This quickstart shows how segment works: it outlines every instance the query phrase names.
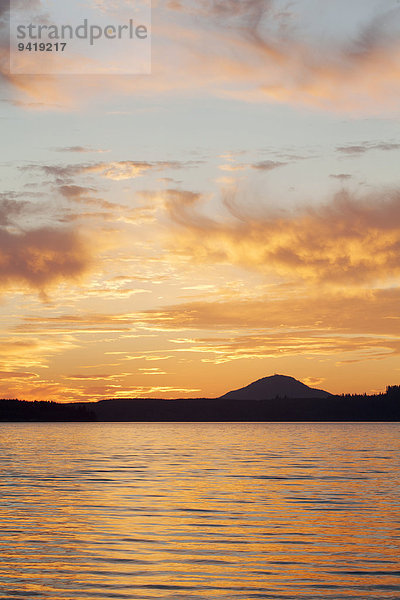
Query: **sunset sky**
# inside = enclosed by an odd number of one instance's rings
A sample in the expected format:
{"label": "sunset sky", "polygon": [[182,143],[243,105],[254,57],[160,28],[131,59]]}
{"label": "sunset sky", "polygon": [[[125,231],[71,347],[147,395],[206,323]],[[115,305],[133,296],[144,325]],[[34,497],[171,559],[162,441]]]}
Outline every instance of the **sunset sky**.
{"label": "sunset sky", "polygon": [[[5,1],[0,0],[3,29],[0,51],[1,188],[0,193],[0,398],[90,401],[113,397],[213,397],[277,372],[334,393],[383,391],[388,384],[400,384],[400,121],[400,1],[394,0],[154,0],[152,4],[152,72],[148,75],[13,75],[8,72]],[[101,5],[100,0],[86,0],[85,4]]]}

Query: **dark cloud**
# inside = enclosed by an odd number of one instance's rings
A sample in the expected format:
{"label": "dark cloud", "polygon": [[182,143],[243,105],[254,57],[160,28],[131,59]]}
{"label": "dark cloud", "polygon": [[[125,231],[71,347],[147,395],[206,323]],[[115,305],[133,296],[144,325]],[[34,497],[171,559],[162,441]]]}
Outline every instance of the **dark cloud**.
{"label": "dark cloud", "polygon": [[337,152],[340,152],[346,154],[362,154],[366,152],[371,148],[366,145],[352,145],[348,146],[344,146],[335,148]]}
{"label": "dark cloud", "polygon": [[366,24],[361,27],[358,33],[348,46],[346,52],[346,56],[351,60],[355,60],[374,53],[377,48],[381,48],[398,42],[400,7],[394,7],[388,10],[383,9],[375,14]]}
{"label": "dark cloud", "polygon": [[21,216],[25,215],[27,210],[30,206],[29,202],[14,199],[12,196],[8,198],[6,194],[0,194],[0,227],[3,227],[14,224],[17,219]]}
{"label": "dark cloud", "polygon": [[67,147],[60,147],[54,148],[54,151],[64,153],[64,152],[69,153],[99,153],[108,152],[105,150],[99,149],[95,149],[90,147],[78,146],[71,146]]}
{"label": "dark cloud", "polygon": [[96,189],[91,187],[85,187],[74,185],[61,185],[58,189],[62,196],[68,199],[78,199],[84,196],[89,196],[96,193]]}
{"label": "dark cloud", "polygon": [[13,5],[13,8],[18,10],[22,9],[35,8],[35,7],[39,8],[41,5],[41,0],[0,0],[0,15],[5,13],[9,11],[12,1]]}
{"label": "dark cloud", "polygon": [[250,166],[254,169],[264,171],[268,171],[273,170],[280,167],[285,166],[289,163],[285,162],[275,161],[268,160],[265,160],[260,162],[254,163]]}
{"label": "dark cloud", "polygon": [[5,229],[0,229],[0,287],[6,287],[14,283],[21,283],[37,289],[43,291],[50,285],[64,279],[74,279],[83,274],[89,267],[91,263],[91,258],[89,249],[77,232],[69,229],[44,227],[18,233],[10,232]]}
{"label": "dark cloud", "polygon": [[400,150],[400,143],[384,142],[378,143],[364,142],[364,143],[356,145],[340,146],[336,148],[336,151],[344,154],[351,155],[363,154],[369,151],[374,150],[389,151],[396,150]]}
{"label": "dark cloud", "polygon": [[212,219],[199,213],[196,206],[202,201],[202,194],[189,191],[173,189],[170,189],[165,191],[165,207],[171,219],[176,223],[185,227],[188,222],[195,221],[201,228],[208,229],[213,229],[214,223]]}
{"label": "dark cloud", "polygon": [[341,173],[339,174],[330,174],[330,177],[336,179],[344,181],[352,178],[352,175],[350,174],[345,173]]}
{"label": "dark cloud", "polygon": [[9,11],[10,5],[10,0],[0,0],[0,17],[4,14]]}

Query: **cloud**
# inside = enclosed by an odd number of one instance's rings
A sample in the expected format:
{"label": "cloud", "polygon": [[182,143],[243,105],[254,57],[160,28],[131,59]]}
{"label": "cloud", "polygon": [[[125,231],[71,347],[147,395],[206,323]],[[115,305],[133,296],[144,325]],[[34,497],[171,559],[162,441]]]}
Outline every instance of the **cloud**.
{"label": "cloud", "polygon": [[[172,221],[185,227],[190,222],[195,221],[201,229],[211,229],[214,227],[214,223],[211,218],[201,215],[197,210],[197,206],[203,199],[202,194],[184,190],[170,189],[160,196],[164,199],[164,206]],[[151,197],[150,193],[147,197]]]}
{"label": "cloud", "polygon": [[130,332],[133,328],[133,319],[131,315],[108,314],[94,314],[78,315],[65,314],[54,317],[26,317],[22,325],[16,327],[16,333],[21,331],[37,333],[44,332],[52,335],[56,334],[91,333],[111,332],[116,333]]}
{"label": "cloud", "polygon": [[107,150],[99,149],[95,149],[90,147],[78,146],[70,146],[68,147],[60,147],[54,148],[55,153],[56,152],[67,153],[105,153],[109,151]]}
{"label": "cloud", "polygon": [[5,371],[4,371],[0,371],[0,379],[4,380],[8,380],[10,381],[16,379],[23,379],[21,380],[30,379],[34,379],[38,377],[38,375],[34,373],[28,372]]}
{"label": "cloud", "polygon": [[61,185],[69,184],[71,179],[78,175],[93,174],[98,174],[104,178],[116,181],[135,178],[143,175],[149,171],[161,171],[167,169],[179,169],[185,166],[193,166],[195,163],[184,163],[177,161],[156,161],[152,162],[140,161],[129,161],[101,162],[90,164],[56,165],[38,165],[32,164],[21,167],[22,170],[27,171],[39,170],[52,177]]}
{"label": "cloud", "polygon": [[257,170],[266,171],[274,170],[275,169],[288,164],[289,163],[283,162],[267,160],[266,160],[264,161],[258,162],[251,165],[252,168]]}
{"label": "cloud", "polygon": [[360,334],[393,336],[400,337],[400,319],[398,315],[398,307],[400,300],[400,289],[357,290],[351,294],[346,290],[332,291],[309,290],[295,287],[285,291],[279,285],[276,290],[257,298],[204,301],[193,301],[137,313],[135,319],[137,325],[166,330],[200,330],[219,331],[228,330],[234,332],[245,330],[291,331],[298,330],[309,330],[319,334],[325,331],[343,335]]}
{"label": "cloud", "polygon": [[[276,169],[280,167],[287,166],[290,162],[267,160],[257,162],[248,164],[243,163],[239,164],[230,163],[219,166],[220,170],[235,172],[233,171],[239,171],[244,169],[249,168],[259,171],[271,171]],[[303,157],[297,157],[289,157],[295,160],[300,160],[305,158]]]}
{"label": "cloud", "polygon": [[[137,206],[133,208],[125,204],[118,204],[92,195],[98,191],[93,187],[87,187],[70,184],[58,185],[58,190],[61,195],[68,200],[87,207],[87,211],[71,212],[67,212],[62,218],[63,222],[72,222],[88,220],[93,224],[95,220],[101,219],[105,221],[114,222],[121,222],[129,224],[136,224],[147,222],[153,222],[155,219],[155,213],[158,207],[154,205]],[[60,180],[57,176],[56,182],[60,184]],[[138,196],[142,195],[139,192]]]}
{"label": "cloud", "polygon": [[70,336],[48,336],[44,331],[39,335],[37,334],[33,337],[28,337],[24,331],[19,331],[10,336],[4,336],[0,338],[0,359],[3,370],[12,373],[16,372],[21,373],[25,373],[27,368],[47,368],[47,360],[49,356],[70,350],[75,347],[74,342]]}
{"label": "cloud", "polygon": [[8,13],[10,5],[10,0],[0,0],[0,18],[1,18],[7,13]]}
{"label": "cloud", "polygon": [[41,0],[0,0],[0,17],[4,14],[8,13],[10,6],[10,2],[13,1],[13,8],[18,10],[23,9],[32,9],[41,7]]}
{"label": "cloud", "polygon": [[183,167],[182,163],[175,161],[160,161],[151,163],[143,161],[118,161],[120,162],[100,163],[93,165],[89,165],[82,168],[82,173],[98,173],[103,177],[116,181],[120,180],[136,178],[148,171],[161,171],[165,169],[179,169]]}
{"label": "cloud", "polygon": [[311,387],[321,386],[325,380],[325,378],[321,377],[307,377],[302,379],[302,382]]}
{"label": "cloud", "polygon": [[220,165],[219,168],[220,170],[232,172],[244,170],[247,166],[248,165],[238,164],[222,164],[224,165]]}
{"label": "cloud", "polygon": [[62,196],[72,201],[90,206],[95,206],[107,210],[116,211],[127,210],[126,206],[118,204],[99,198],[93,197],[92,194],[97,192],[96,188],[90,187],[86,187],[74,185],[60,185],[58,190]]}
{"label": "cloud", "polygon": [[377,360],[400,354],[400,340],[385,340],[367,336],[360,337],[332,336],[303,331],[296,334],[285,333],[266,333],[255,336],[248,335],[225,338],[199,338],[178,351],[184,353],[191,353],[203,355],[202,362],[221,364],[238,360],[282,358],[295,356],[322,357],[345,353],[351,353],[358,356],[353,361],[358,362],[365,360]]}
{"label": "cloud", "polygon": [[139,368],[138,370],[142,376],[151,376],[168,375],[169,373],[165,371],[163,371],[158,368]]}
{"label": "cloud", "polygon": [[[279,292],[279,288],[274,292],[255,299],[249,298],[190,302],[137,313],[137,324],[151,330],[177,332],[190,331],[187,338],[173,338],[169,341],[175,345],[173,352],[181,354],[198,354],[204,362],[222,363],[240,359],[261,359],[305,355],[318,358],[340,354],[346,354],[352,356],[346,360],[361,361],[400,355],[400,320],[398,313],[400,289],[391,289],[360,291],[351,295],[344,292],[331,293],[296,289]],[[212,332],[212,336],[205,337],[197,332]]]}
{"label": "cloud", "polygon": [[64,379],[78,381],[87,380],[92,381],[113,380],[117,380],[126,377],[130,375],[129,373],[117,373],[115,374],[95,374],[97,375],[75,374],[67,375],[63,377]]}
{"label": "cloud", "polygon": [[385,142],[375,143],[369,142],[365,142],[362,144],[356,145],[340,146],[336,148],[336,151],[348,155],[354,155],[363,154],[370,151],[374,150],[387,151],[391,151],[400,150],[400,143]]}
{"label": "cloud", "polygon": [[350,174],[345,173],[342,173],[338,174],[330,174],[330,177],[336,179],[343,181],[348,180],[352,178],[352,175]]}
{"label": "cloud", "polygon": [[[175,2],[172,7],[187,15],[193,15],[193,29],[188,33],[188,23],[179,38],[186,47],[184,70],[188,69],[188,81],[197,89],[206,87],[214,94],[233,97],[246,101],[270,101],[312,106],[331,110],[375,112],[383,107],[396,110],[399,89],[400,53],[399,33],[400,9],[380,10],[367,23],[360,9],[358,24],[347,31],[344,37],[332,27],[329,38],[326,34],[326,23],[322,22],[318,31],[318,17],[313,10],[313,3],[293,3],[289,10],[283,11],[277,2],[220,0],[200,2]],[[315,23],[314,29],[306,26],[310,23]],[[343,6],[345,20],[347,7]]]}
{"label": "cloud", "polygon": [[[317,23],[324,18],[313,13],[313,3],[293,3],[289,10],[283,10],[279,2],[260,0],[223,0],[192,2],[174,0],[157,5],[157,17],[153,24],[153,70],[150,78],[130,78],[113,76],[113,85],[105,89],[103,76],[91,76],[89,86],[86,78],[13,76],[7,73],[8,56],[3,45],[2,71],[6,81],[22,92],[26,107],[39,108],[41,104],[56,107],[90,102],[95,94],[105,103],[111,97],[129,95],[138,91],[142,94],[178,93],[196,95],[202,94],[246,101],[276,102],[310,106],[331,111],[360,112],[370,114],[397,110],[400,90],[400,45],[399,8],[388,10],[382,9],[366,24],[362,8],[359,13],[356,26],[346,31],[345,36],[331,28],[331,37],[326,35],[326,22]],[[343,4],[343,19],[346,20],[348,8]],[[309,23],[314,23],[315,27],[310,29]],[[356,13],[351,12],[351,22]]]}
{"label": "cloud", "polygon": [[225,19],[234,19],[239,16],[246,27],[256,28],[263,16],[272,6],[273,2],[270,0],[241,0],[240,3],[235,0],[198,0],[194,1],[186,0],[171,2],[167,2],[169,9],[181,11],[191,14],[202,15],[206,17],[215,17]]}
{"label": "cloud", "polygon": [[164,399],[172,399],[176,398],[177,393],[186,395],[187,394],[192,394],[197,392],[201,392],[201,388],[187,388],[167,386],[135,386],[130,389],[122,392],[117,396],[122,397],[138,398],[145,397],[154,395],[159,398],[161,394]]}
{"label": "cloud", "polygon": [[15,199],[12,194],[0,194],[0,228],[3,227],[14,224],[21,216],[26,216],[26,214],[29,209],[34,210],[34,209],[29,202]]}
{"label": "cloud", "polygon": [[195,262],[231,264],[260,271],[266,274],[274,273],[288,280],[306,281],[310,283],[345,284],[361,285],[372,282],[389,280],[400,275],[400,190],[377,191],[366,196],[357,196],[345,190],[335,195],[331,201],[317,207],[304,205],[289,213],[276,209],[259,208],[255,215],[232,194],[226,194],[223,201],[230,214],[228,219],[218,221],[202,213],[199,209],[204,198],[198,194],[173,190],[165,191],[165,207],[175,226],[171,251]]}
{"label": "cloud", "polygon": [[0,285],[3,289],[17,282],[39,290],[44,291],[52,284],[65,280],[77,279],[88,270],[92,262],[92,257],[87,245],[79,234],[75,230],[47,227],[43,227],[17,233],[0,228]]}
{"label": "cloud", "polygon": [[82,196],[90,196],[98,190],[92,187],[85,187],[74,185],[62,185],[58,188],[63,197],[69,199],[78,200],[82,198]]}

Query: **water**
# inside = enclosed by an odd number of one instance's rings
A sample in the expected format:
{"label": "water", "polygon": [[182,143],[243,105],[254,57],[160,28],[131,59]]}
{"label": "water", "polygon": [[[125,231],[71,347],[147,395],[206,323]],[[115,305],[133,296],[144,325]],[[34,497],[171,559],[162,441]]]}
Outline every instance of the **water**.
{"label": "water", "polygon": [[31,424],[0,424],[0,596],[2,600],[192,599],[201,600],[304,599],[400,598],[399,531],[399,469],[400,424],[278,423],[191,424],[187,423],[141,423]]}

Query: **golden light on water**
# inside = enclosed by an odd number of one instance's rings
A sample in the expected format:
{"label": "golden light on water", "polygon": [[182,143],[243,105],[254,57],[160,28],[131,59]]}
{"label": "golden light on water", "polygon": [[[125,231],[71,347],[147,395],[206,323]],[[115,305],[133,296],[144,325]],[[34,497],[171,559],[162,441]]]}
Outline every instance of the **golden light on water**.
{"label": "golden light on water", "polygon": [[[249,598],[254,594],[282,596],[375,598],[388,589],[397,590],[395,525],[397,472],[394,461],[398,447],[398,424],[198,424],[2,424],[0,444],[14,456],[12,465],[2,453],[3,490],[2,527],[2,575],[8,590],[59,598],[66,594],[78,599],[119,594],[123,598],[151,598],[183,595],[187,598]],[[25,442],[29,434],[29,449]]]}

